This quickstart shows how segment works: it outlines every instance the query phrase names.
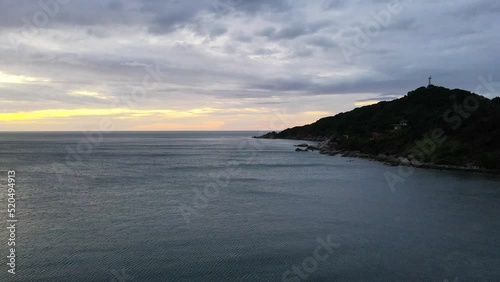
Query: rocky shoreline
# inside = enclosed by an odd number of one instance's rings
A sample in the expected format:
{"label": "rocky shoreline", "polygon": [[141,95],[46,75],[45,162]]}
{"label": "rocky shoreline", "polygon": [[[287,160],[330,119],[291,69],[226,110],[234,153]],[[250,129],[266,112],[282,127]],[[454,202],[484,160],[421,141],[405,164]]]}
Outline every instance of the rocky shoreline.
{"label": "rocky shoreline", "polygon": [[[428,163],[413,162],[407,158],[402,156],[380,154],[378,155],[369,154],[358,151],[341,150],[336,149],[330,138],[314,136],[304,136],[299,138],[285,138],[289,140],[297,140],[317,143],[317,145],[310,145],[306,143],[295,145],[297,152],[318,151],[322,154],[333,156],[339,155],[343,157],[354,158],[362,158],[381,162],[389,166],[408,166],[418,168],[434,169],[438,170],[457,171],[469,172],[492,175],[500,176],[500,170],[495,170],[483,168],[475,166],[461,166],[447,165]],[[278,139],[276,131],[262,136],[254,136],[254,138],[273,139]]]}
{"label": "rocky shoreline", "polygon": [[327,152],[323,151],[322,154],[326,154],[334,156],[339,154],[343,157],[357,158],[361,158],[373,160],[381,162],[389,166],[409,166],[418,168],[435,169],[440,170],[459,171],[481,173],[483,174],[500,175],[500,171],[496,170],[491,170],[482,168],[475,166],[462,166],[444,165],[429,163],[416,163],[409,160],[408,158],[388,155],[381,154],[377,155],[373,155],[359,152],[360,151],[341,151]]}
{"label": "rocky shoreline", "polygon": [[[341,155],[341,157],[370,159],[381,162],[389,166],[409,166],[418,168],[435,169],[439,170],[471,172],[492,175],[500,176],[500,170],[495,170],[487,169],[475,166],[461,166],[445,165],[429,163],[419,163],[413,162],[407,158],[393,155],[387,155],[383,154],[375,155],[364,153],[358,151],[338,150],[332,147],[330,140],[323,140],[315,146],[304,143],[296,146],[297,147],[305,147],[299,151],[318,151],[322,154],[333,156]],[[319,141],[315,137],[315,140],[304,140],[307,141]]]}

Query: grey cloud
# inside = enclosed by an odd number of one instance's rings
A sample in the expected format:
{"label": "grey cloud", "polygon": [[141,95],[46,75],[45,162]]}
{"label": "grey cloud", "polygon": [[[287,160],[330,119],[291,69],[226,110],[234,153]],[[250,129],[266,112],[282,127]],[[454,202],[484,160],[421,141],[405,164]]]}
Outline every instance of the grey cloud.
{"label": "grey cloud", "polygon": [[394,21],[393,20],[390,24],[385,30],[393,30],[406,31],[411,29],[415,30],[417,27],[415,26],[416,22],[416,19],[414,18],[401,18],[401,19]]}
{"label": "grey cloud", "polygon": [[247,34],[241,32],[237,34],[232,36],[233,39],[242,42],[250,43],[253,39],[253,37]]}
{"label": "grey cloud", "polygon": [[276,12],[289,7],[286,1],[282,0],[272,1],[256,0],[252,1],[234,0],[206,0],[202,1],[196,0],[173,0],[167,1],[153,0],[145,1],[145,3],[141,10],[152,14],[153,19],[149,29],[152,33],[168,33],[178,28],[182,28],[186,26],[197,22],[197,16],[204,13],[210,13],[216,16],[224,16],[229,12],[242,13],[247,16],[254,15],[258,13]]}
{"label": "grey cloud", "polygon": [[492,74],[498,77],[500,39],[497,35],[500,25],[498,18],[499,4],[495,1],[478,1],[473,3],[463,0],[445,3],[429,1],[408,4],[400,14],[393,15],[390,24],[379,33],[348,63],[338,43],[342,40],[353,40],[357,35],[353,28],[362,25],[372,14],[385,7],[386,1],[357,2],[312,0],[306,3],[289,1],[190,0],[104,1],[85,1],[73,0],[66,4],[32,40],[27,39],[15,49],[9,41],[8,35],[23,27],[23,17],[31,18],[40,8],[37,1],[10,1],[2,0],[0,12],[0,72],[12,74],[50,78],[54,82],[36,92],[34,88],[15,85],[0,89],[2,99],[16,95],[21,100],[34,102],[37,106],[55,105],[59,102],[74,106],[79,103],[91,106],[106,105],[105,101],[96,98],[67,96],[68,89],[81,88],[101,89],[110,100],[130,92],[130,85],[140,85],[145,73],[144,66],[160,66],[167,76],[151,100],[158,104],[182,100],[185,94],[226,99],[305,96],[366,93],[375,99],[384,99],[376,93],[403,93],[425,84],[428,76],[433,75],[437,84],[474,90],[479,83],[477,77]]}
{"label": "grey cloud", "polygon": [[298,46],[294,48],[293,51],[292,55],[289,57],[294,58],[301,58],[312,57],[314,54],[314,50],[307,46]]}
{"label": "grey cloud", "polygon": [[500,13],[500,2],[493,0],[485,0],[481,1],[477,1],[467,2],[457,6],[456,8],[452,9],[451,14],[457,17],[461,18],[470,19],[478,17],[482,15],[492,15]]}
{"label": "grey cloud", "polygon": [[215,27],[211,29],[209,33],[211,38],[212,38],[225,34],[227,32],[227,28],[223,27]]}
{"label": "grey cloud", "polygon": [[275,27],[267,27],[257,32],[256,35],[266,37],[271,40],[292,39],[305,35],[313,34],[317,32],[323,28],[328,26],[332,22],[328,21],[318,21],[316,22],[306,23],[302,22],[298,22],[287,24],[283,27],[277,30]]}
{"label": "grey cloud", "polygon": [[275,54],[279,51],[267,48],[259,48],[254,51],[255,56],[256,55],[270,55]]}
{"label": "grey cloud", "polygon": [[256,32],[255,35],[259,36],[270,37],[274,34],[276,33],[276,28],[271,26],[264,28]]}
{"label": "grey cloud", "polygon": [[109,2],[108,2],[106,7],[110,10],[121,10],[125,7],[124,6],[123,2],[119,1],[111,1]]}
{"label": "grey cloud", "polygon": [[321,7],[328,10],[333,9],[337,10],[341,9],[347,5],[346,1],[342,0],[324,0],[322,3]]}
{"label": "grey cloud", "polygon": [[337,46],[337,43],[333,40],[331,36],[328,36],[321,35],[317,36],[311,37],[307,39],[307,43],[313,46],[314,46],[326,49],[333,48],[331,47]]}
{"label": "grey cloud", "polygon": [[[243,11],[247,13],[254,14],[261,12],[281,12],[291,8],[291,6],[287,0],[276,0],[272,1],[264,0],[255,0],[251,1],[239,0],[233,0],[231,1],[236,2],[240,4],[235,5],[238,11]],[[214,0],[223,2],[229,0]]]}

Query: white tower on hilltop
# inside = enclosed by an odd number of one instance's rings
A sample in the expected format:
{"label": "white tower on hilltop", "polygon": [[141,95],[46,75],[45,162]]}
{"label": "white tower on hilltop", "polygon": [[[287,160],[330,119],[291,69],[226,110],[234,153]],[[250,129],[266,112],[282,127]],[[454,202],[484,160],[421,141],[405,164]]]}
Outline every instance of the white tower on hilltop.
{"label": "white tower on hilltop", "polygon": [[430,75],[428,85],[429,87],[432,83],[431,84],[432,79],[432,75],[431,77]]}

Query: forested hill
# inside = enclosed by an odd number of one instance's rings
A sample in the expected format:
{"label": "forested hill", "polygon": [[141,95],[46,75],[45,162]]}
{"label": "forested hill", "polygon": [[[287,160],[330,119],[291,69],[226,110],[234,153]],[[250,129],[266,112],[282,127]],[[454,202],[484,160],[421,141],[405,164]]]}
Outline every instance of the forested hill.
{"label": "forested hill", "polygon": [[266,135],[272,138],[313,140],[324,140],[329,139],[339,150],[355,150],[370,154],[384,154],[400,156],[408,155],[418,147],[425,153],[425,161],[430,163],[466,166],[478,166],[486,168],[500,169],[500,98],[490,99],[467,91],[456,89],[452,90],[432,85],[428,87],[422,87],[410,92],[405,96],[397,100],[381,102],[377,104],[354,109],[352,111],[321,119],[313,124],[287,129],[279,133]]}

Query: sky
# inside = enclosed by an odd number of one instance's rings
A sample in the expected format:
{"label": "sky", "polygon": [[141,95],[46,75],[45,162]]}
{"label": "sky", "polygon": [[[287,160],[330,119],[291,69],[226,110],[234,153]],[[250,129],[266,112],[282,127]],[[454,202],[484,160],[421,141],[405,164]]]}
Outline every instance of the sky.
{"label": "sky", "polygon": [[500,76],[500,35],[500,2],[496,0],[448,0],[444,1],[380,0],[363,1],[323,0],[294,1],[289,0],[43,0],[0,0],[0,131],[63,131],[134,130],[138,131],[177,130],[281,130],[289,127],[311,123],[322,117],[334,115],[357,107],[397,98],[418,87],[427,85],[429,75],[433,77],[433,84],[472,91],[490,98],[498,96]]}

